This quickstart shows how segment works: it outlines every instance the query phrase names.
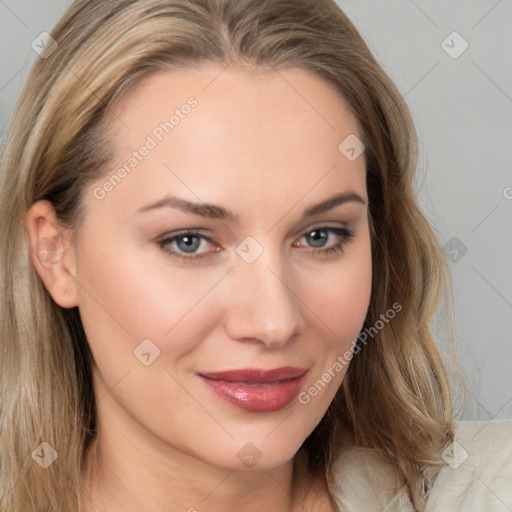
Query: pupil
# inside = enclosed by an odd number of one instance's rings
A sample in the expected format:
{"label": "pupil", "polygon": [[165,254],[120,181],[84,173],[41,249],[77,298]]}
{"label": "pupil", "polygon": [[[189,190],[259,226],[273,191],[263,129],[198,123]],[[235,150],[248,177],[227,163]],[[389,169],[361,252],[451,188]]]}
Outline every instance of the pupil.
{"label": "pupil", "polygon": [[310,233],[309,237],[310,241],[310,244],[315,247],[321,247],[324,245],[328,238],[328,234],[324,231],[317,230]]}
{"label": "pupil", "polygon": [[178,240],[178,247],[184,252],[194,252],[198,248],[200,241],[198,237],[192,236],[183,236],[182,238]]}

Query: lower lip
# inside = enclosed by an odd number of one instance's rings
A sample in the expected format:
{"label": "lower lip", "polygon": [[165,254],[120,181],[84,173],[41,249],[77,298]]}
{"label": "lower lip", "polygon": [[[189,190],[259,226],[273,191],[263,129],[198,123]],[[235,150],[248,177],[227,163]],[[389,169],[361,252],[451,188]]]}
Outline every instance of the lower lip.
{"label": "lower lip", "polygon": [[246,411],[259,413],[272,412],[282,409],[292,402],[298,394],[305,379],[307,371],[304,374],[296,378],[283,381],[281,383],[267,386],[260,385],[250,386],[242,384],[210,379],[200,375],[201,379],[205,382],[214,393],[236,406]]}

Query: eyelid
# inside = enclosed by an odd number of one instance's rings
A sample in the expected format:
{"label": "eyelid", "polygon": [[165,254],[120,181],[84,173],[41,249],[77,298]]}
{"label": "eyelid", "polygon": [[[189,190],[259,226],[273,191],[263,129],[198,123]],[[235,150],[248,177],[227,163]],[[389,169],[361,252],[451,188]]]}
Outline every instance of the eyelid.
{"label": "eyelid", "polygon": [[[204,260],[208,259],[218,252],[223,252],[219,249],[219,245],[213,237],[206,234],[204,229],[190,228],[167,233],[159,237],[156,242],[160,249],[170,257],[174,258],[177,262],[181,262],[185,264],[191,264],[200,260]],[[212,250],[210,250],[203,253],[187,253],[177,250],[169,248],[169,245],[181,237],[187,236],[186,235],[197,237],[216,247]]]}
{"label": "eyelid", "polygon": [[[202,228],[185,228],[175,231],[169,232],[159,236],[156,240],[156,243],[160,243],[186,235],[198,236],[214,244],[219,244],[217,239],[209,234],[209,230]],[[349,228],[346,223],[341,223],[341,225],[333,225],[332,223],[317,223],[301,230],[300,233],[293,238],[295,240],[304,236],[315,230],[320,230],[333,231],[341,229],[348,233],[355,234]]]}
{"label": "eyelid", "polygon": [[[206,234],[204,229],[188,228],[165,234],[160,237],[156,242],[159,247],[169,255],[177,259],[188,263],[193,261],[211,257],[214,253],[223,252],[219,250],[219,245],[215,238]],[[305,247],[308,252],[314,255],[324,256],[328,256],[333,253],[337,255],[344,252],[344,247],[350,243],[355,236],[355,232],[347,227],[346,224],[337,226],[326,223],[310,227],[302,231],[300,235],[294,239],[293,246],[298,248],[297,241],[315,231],[325,231],[340,237],[341,241],[334,246],[330,246],[317,248],[304,245],[300,245],[300,247]],[[169,249],[168,246],[181,237],[187,236],[186,235],[202,239],[213,245],[217,245],[217,250],[208,251],[201,253],[187,253]]]}
{"label": "eyelid", "polygon": [[208,234],[208,230],[201,228],[184,228],[179,230],[166,233],[158,237],[158,240],[163,241],[167,240],[181,236],[188,235],[196,235],[201,237],[210,241],[215,240]]}

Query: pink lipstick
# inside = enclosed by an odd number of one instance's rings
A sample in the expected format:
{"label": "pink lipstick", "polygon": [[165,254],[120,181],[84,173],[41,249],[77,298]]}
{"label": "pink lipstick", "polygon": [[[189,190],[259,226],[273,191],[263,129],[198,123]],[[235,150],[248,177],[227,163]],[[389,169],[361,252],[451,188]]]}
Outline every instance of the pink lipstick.
{"label": "pink lipstick", "polygon": [[307,372],[307,368],[289,367],[283,367],[270,370],[256,369],[243,369],[199,374],[200,378],[205,382],[214,393],[236,406],[249,412],[273,412],[281,409],[293,401],[300,391]]}

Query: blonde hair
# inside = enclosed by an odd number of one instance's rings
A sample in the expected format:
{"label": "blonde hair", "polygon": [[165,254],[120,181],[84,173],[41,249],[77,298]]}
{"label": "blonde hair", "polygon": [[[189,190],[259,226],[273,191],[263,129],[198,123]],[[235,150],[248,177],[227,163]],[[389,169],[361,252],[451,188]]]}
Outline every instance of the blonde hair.
{"label": "blonde hair", "polygon": [[[59,46],[51,55],[37,60],[18,103],[1,153],[0,214],[5,243],[1,245],[0,350],[1,408],[0,469],[1,511],[82,511],[81,480],[88,447],[95,434],[96,414],[91,376],[92,359],[77,308],[63,309],[54,303],[31,264],[29,242],[23,225],[29,206],[44,198],[51,201],[63,226],[78,228],[83,214],[83,190],[103,174],[113,156],[104,123],[118,97],[151,72],[191,67],[210,61],[225,66],[234,63],[264,69],[303,68],[335,86],[357,117],[364,143],[371,222],[373,280],[371,302],[363,330],[371,329],[395,302],[402,310],[355,355],[339,390],[326,415],[302,446],[310,452],[309,467],[333,489],[333,462],[345,445],[373,449],[392,465],[406,484],[414,506],[421,508],[435,472],[429,471],[442,465],[441,451],[452,438],[453,407],[450,382],[430,325],[440,299],[445,297],[447,311],[451,310],[451,285],[447,264],[432,229],[416,203],[412,182],[417,159],[417,137],[410,114],[394,84],[381,68],[350,21],[333,0],[75,0],[51,34]],[[44,441],[56,449],[59,458],[45,471],[32,461],[31,452]],[[447,327],[453,332],[451,315]]]}

